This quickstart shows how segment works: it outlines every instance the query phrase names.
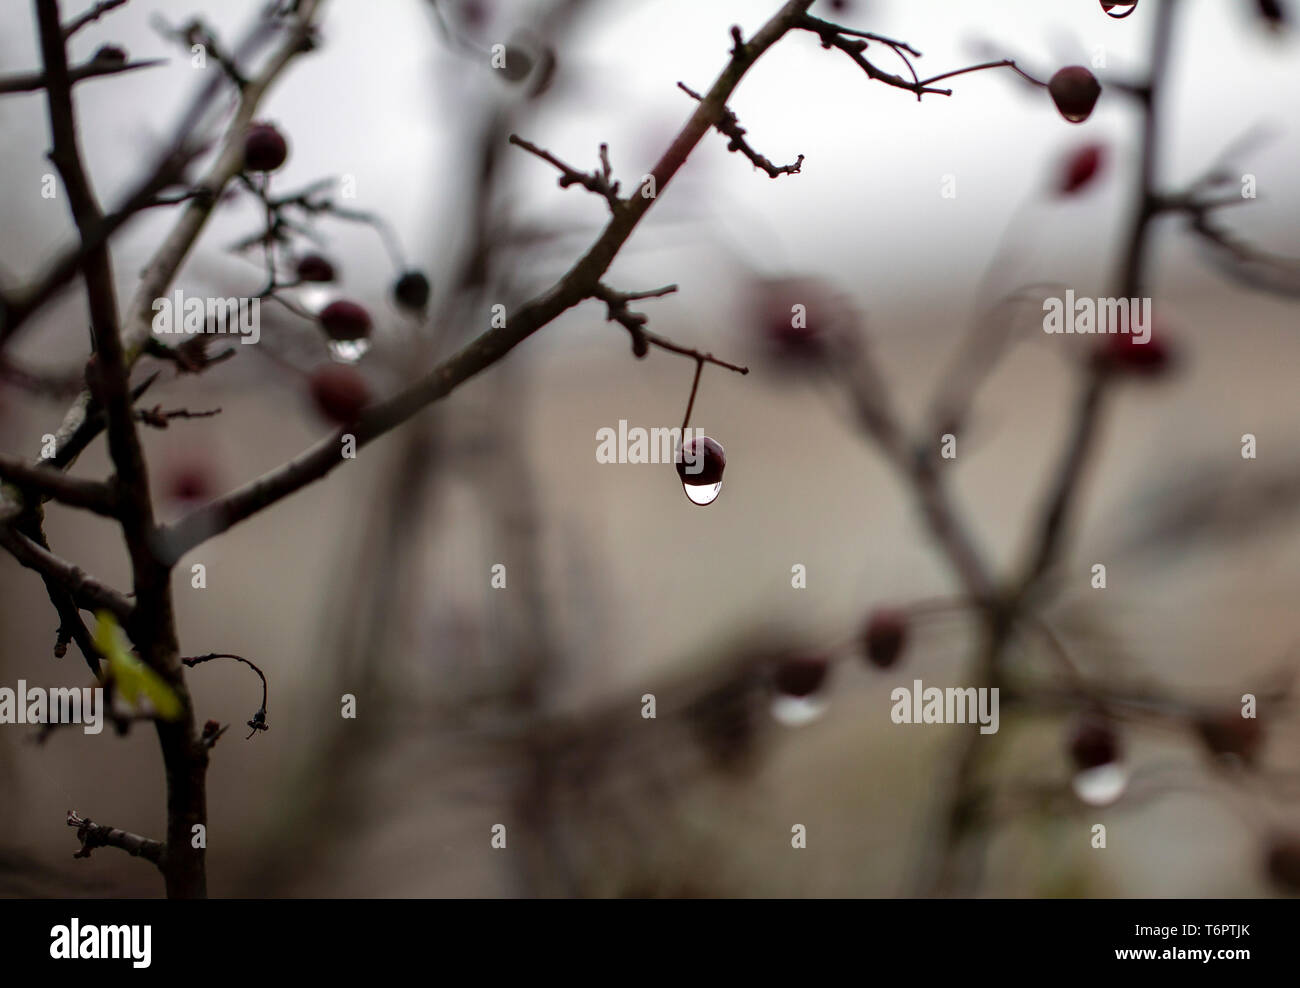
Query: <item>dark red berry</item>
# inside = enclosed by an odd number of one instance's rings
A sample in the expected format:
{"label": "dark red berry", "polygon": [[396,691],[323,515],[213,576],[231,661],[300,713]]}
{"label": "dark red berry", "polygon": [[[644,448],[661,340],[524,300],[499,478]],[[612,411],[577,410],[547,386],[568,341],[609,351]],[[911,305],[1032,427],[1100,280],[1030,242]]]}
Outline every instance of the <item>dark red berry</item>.
{"label": "dark red berry", "polygon": [[863,641],[866,659],[872,664],[883,669],[893,666],[905,647],[907,635],[907,618],[903,612],[889,609],[878,609],[870,615],[863,632]]}
{"label": "dark red berry", "polygon": [[1058,188],[1059,193],[1063,195],[1071,195],[1079,191],[1091,183],[1105,163],[1105,147],[1095,144],[1091,144],[1082,147],[1070,154],[1065,163],[1065,167],[1060,177]]}
{"label": "dark red berry", "polygon": [[245,168],[250,171],[261,172],[271,172],[281,167],[286,162],[288,149],[286,140],[276,127],[267,123],[252,123],[248,129],[245,141],[244,156]]}
{"label": "dark red berry", "polygon": [[753,291],[753,317],[767,347],[778,365],[792,367],[822,361],[828,354],[832,339],[841,329],[843,313],[832,289],[819,279],[790,277],[764,280],[755,285]]}
{"label": "dark red berry", "polygon": [[683,483],[689,486],[706,486],[720,483],[726,463],[725,451],[721,444],[708,437],[692,438],[684,443],[676,464],[677,471]]}
{"label": "dark red berry", "polygon": [[363,376],[355,369],[347,365],[331,364],[318,368],[310,377],[310,391],[317,408],[326,419],[339,425],[347,425],[355,423],[370,400],[369,388]]}
{"label": "dark red berry", "polygon": [[508,45],[505,50],[503,64],[499,70],[506,79],[514,84],[520,82],[528,77],[534,67],[535,59],[529,52],[515,45]]}
{"label": "dark red berry", "polygon": [[300,281],[307,282],[332,282],[336,276],[335,268],[330,261],[318,254],[313,253],[302,256],[297,263],[297,275]]}
{"label": "dark red berry", "polygon": [[171,500],[183,503],[194,503],[210,499],[215,494],[215,485],[211,472],[204,464],[197,462],[190,462],[173,467],[167,476],[164,489]]}
{"label": "dark red berry", "polygon": [[1121,373],[1150,378],[1158,377],[1167,372],[1172,363],[1172,357],[1165,336],[1154,328],[1144,344],[1131,333],[1123,331],[1108,335],[1097,353],[1097,359],[1104,367]]}
{"label": "dark red berry", "polygon": [[1287,16],[1285,9],[1279,0],[1257,0],[1257,9],[1260,16],[1265,19],[1269,26],[1274,29],[1279,29],[1286,26]]}
{"label": "dark red berry", "polygon": [[394,296],[398,304],[405,308],[412,310],[423,310],[428,302],[431,290],[429,280],[421,271],[411,270],[403,273],[394,284],[393,289]]}
{"label": "dark red berry", "polygon": [[1232,709],[1222,713],[1208,714],[1197,719],[1195,726],[1198,734],[1208,750],[1216,756],[1236,756],[1248,764],[1253,762],[1262,745],[1263,731],[1257,718],[1242,717],[1239,710]]}
{"label": "dark red berry", "polygon": [[783,660],[775,669],[773,675],[773,684],[778,692],[795,697],[806,697],[817,691],[825,683],[829,670],[829,662],[823,657],[801,657]]}
{"label": "dark red berry", "polygon": [[1094,769],[1115,762],[1119,756],[1119,739],[1111,722],[1099,714],[1089,714],[1079,719],[1071,729],[1068,740],[1068,752],[1075,766],[1080,770]]}
{"label": "dark red berry", "polygon": [[324,307],[318,315],[318,319],[326,334],[333,341],[350,341],[369,337],[372,325],[371,320],[367,310],[358,303],[344,299],[339,299]]}
{"label": "dark red berry", "polygon": [[1300,893],[1300,835],[1278,835],[1271,840],[1266,853],[1265,865],[1269,878],[1284,890],[1294,893]]}
{"label": "dark red berry", "polygon": [[1049,92],[1058,110],[1064,118],[1073,123],[1083,122],[1090,115],[1101,93],[1101,85],[1091,71],[1082,66],[1068,66],[1057,71],[1048,84]]}

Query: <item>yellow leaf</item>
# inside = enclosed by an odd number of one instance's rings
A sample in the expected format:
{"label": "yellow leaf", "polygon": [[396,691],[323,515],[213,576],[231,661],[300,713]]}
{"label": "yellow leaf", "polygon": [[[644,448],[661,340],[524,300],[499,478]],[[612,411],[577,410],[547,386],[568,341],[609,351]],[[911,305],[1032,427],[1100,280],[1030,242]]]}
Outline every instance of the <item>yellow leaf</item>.
{"label": "yellow leaf", "polygon": [[131,652],[124,633],[113,614],[100,610],[96,616],[96,626],[92,637],[95,645],[108,661],[110,675],[119,694],[130,704],[139,707],[138,699],[143,694],[158,717],[165,720],[177,720],[182,714],[182,704],[173,689],[156,673]]}

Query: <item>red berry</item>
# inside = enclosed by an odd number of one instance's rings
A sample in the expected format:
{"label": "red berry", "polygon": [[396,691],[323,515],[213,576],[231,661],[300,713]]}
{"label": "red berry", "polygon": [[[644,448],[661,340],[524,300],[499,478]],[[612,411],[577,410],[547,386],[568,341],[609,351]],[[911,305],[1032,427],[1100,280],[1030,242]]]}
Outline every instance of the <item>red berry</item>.
{"label": "red berry", "polygon": [[1101,169],[1105,161],[1105,148],[1097,143],[1083,146],[1069,155],[1059,181],[1058,192],[1063,195],[1071,195],[1081,190],[1091,182]]}
{"label": "red berry", "polygon": [[367,310],[358,303],[343,299],[339,299],[326,306],[318,315],[318,319],[329,338],[336,341],[350,341],[369,337],[372,324]]}
{"label": "red berry", "polygon": [[1279,835],[1271,841],[1267,851],[1265,867],[1270,878],[1279,886],[1289,892],[1300,893],[1300,838],[1295,835]]}
{"label": "red berry", "polygon": [[504,54],[504,61],[499,70],[508,81],[515,83],[523,81],[532,72],[535,62],[534,56],[521,47],[514,45],[507,45]]}
{"label": "red berry", "polygon": [[726,463],[725,451],[721,444],[708,437],[688,439],[683,445],[677,460],[676,467],[683,483],[689,486],[710,486],[721,482]]}
{"label": "red berry", "polygon": [[171,469],[165,484],[166,495],[172,500],[184,503],[194,503],[210,499],[216,489],[210,470],[204,465],[198,462],[190,462]]}
{"label": "red berry", "polygon": [[363,376],[353,367],[336,364],[321,366],[312,373],[309,381],[311,394],[318,409],[325,418],[339,425],[348,425],[357,421],[361,412],[370,401],[369,389]]}
{"label": "red berry", "polygon": [[1222,713],[1210,714],[1198,718],[1195,727],[1203,743],[1212,754],[1220,756],[1236,756],[1248,764],[1253,762],[1263,742],[1263,731],[1257,718],[1242,717],[1240,711],[1234,709]]}
{"label": "red berry", "polygon": [[781,693],[795,697],[806,697],[817,691],[824,684],[829,671],[829,663],[824,657],[801,657],[785,660],[776,667],[773,676],[773,686]]}
{"label": "red berry", "polygon": [[832,338],[840,328],[839,318],[842,313],[830,286],[814,278],[776,278],[759,282],[754,289],[754,317],[766,344],[780,364],[790,366],[799,363],[815,363],[827,357]]}
{"label": "red berry", "polygon": [[246,135],[244,153],[244,163],[247,170],[259,172],[271,172],[281,167],[286,162],[288,149],[286,139],[273,125],[266,123],[251,123]]}
{"label": "red berry", "polygon": [[297,264],[297,274],[300,281],[307,282],[332,282],[337,275],[331,262],[319,254],[311,253],[300,258]]}
{"label": "red berry", "polygon": [[1096,359],[1105,367],[1114,371],[1149,378],[1157,377],[1167,372],[1172,363],[1172,356],[1164,335],[1153,327],[1147,342],[1141,343],[1133,333],[1125,332],[1122,326],[1120,332],[1109,334],[1097,353]]}
{"label": "red berry", "polygon": [[1082,122],[1090,115],[1101,93],[1101,85],[1091,71],[1082,66],[1068,66],[1057,71],[1048,84],[1049,92],[1057,108],[1064,118],[1073,123]]}
{"label": "red berry", "polygon": [[431,289],[428,278],[421,272],[417,270],[411,270],[403,273],[394,284],[393,289],[394,296],[398,304],[405,308],[412,310],[422,310],[427,305]]}
{"label": "red berry", "polygon": [[872,664],[883,669],[893,666],[901,654],[906,644],[907,634],[907,618],[903,612],[889,609],[878,609],[870,615],[863,632],[863,640],[866,659]]}
{"label": "red berry", "polygon": [[1068,740],[1068,749],[1071,760],[1079,770],[1093,769],[1115,762],[1119,756],[1119,739],[1110,721],[1100,714],[1089,714],[1079,719],[1072,728]]}
{"label": "red berry", "polygon": [[1259,15],[1267,21],[1270,28],[1280,29],[1286,26],[1287,16],[1285,9],[1279,0],[1257,0],[1257,7]]}

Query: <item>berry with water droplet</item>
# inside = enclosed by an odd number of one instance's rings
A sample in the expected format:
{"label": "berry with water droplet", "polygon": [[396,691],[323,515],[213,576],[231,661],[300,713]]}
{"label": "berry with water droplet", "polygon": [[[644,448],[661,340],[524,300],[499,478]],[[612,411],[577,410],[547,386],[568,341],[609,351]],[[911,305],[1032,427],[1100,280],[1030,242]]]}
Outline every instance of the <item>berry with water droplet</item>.
{"label": "berry with water droplet", "polygon": [[430,282],[423,273],[417,270],[410,270],[403,273],[394,284],[393,292],[395,299],[400,306],[412,310],[423,310],[428,302],[431,290]]}
{"label": "berry with water droplet", "polygon": [[1236,756],[1249,765],[1253,762],[1262,745],[1263,731],[1257,718],[1244,718],[1238,710],[1233,709],[1225,712],[1206,714],[1196,719],[1195,728],[1206,748],[1213,754],[1219,756]]}
{"label": "berry with water droplet", "polygon": [[1058,110],[1066,120],[1075,123],[1083,122],[1091,113],[1101,93],[1101,85],[1090,70],[1082,66],[1067,66],[1057,71],[1050,80],[1048,86],[1049,92]]}
{"label": "berry with water droplet", "polygon": [[1116,2],[1116,0],[1100,0],[1100,4],[1104,12],[1109,16],[1115,19],[1121,19],[1129,16],[1137,9],[1137,0],[1126,0],[1126,2]]}
{"label": "berry with water droplet", "polygon": [[334,267],[330,261],[319,254],[311,253],[300,258],[297,264],[297,275],[300,281],[325,283],[334,281],[336,274]]}
{"label": "berry with water droplet", "polygon": [[369,389],[363,376],[355,368],[337,364],[329,364],[319,368],[312,373],[309,382],[310,392],[317,408],[325,418],[339,425],[348,425],[357,421],[361,412],[370,401]]}
{"label": "berry with water droplet", "polygon": [[706,505],[715,500],[720,492],[723,472],[726,464],[725,451],[721,444],[709,437],[698,437],[686,441],[682,446],[677,459],[676,468],[688,498],[695,504]]}
{"label": "berry with water droplet", "polygon": [[863,632],[863,640],[865,657],[871,664],[883,669],[893,666],[905,647],[907,635],[907,618],[903,612],[884,608],[875,611],[870,615]]}
{"label": "berry with water droplet", "polygon": [[1111,764],[1118,760],[1120,751],[1119,739],[1110,720],[1099,714],[1090,714],[1082,717],[1075,723],[1069,734],[1067,747],[1071,759],[1079,770],[1088,770]]}
{"label": "berry with water droplet", "polygon": [[367,310],[358,303],[344,299],[339,299],[324,307],[318,315],[318,320],[329,338],[336,341],[349,341],[363,339],[369,336],[372,324]]}
{"label": "berry with water droplet", "polygon": [[244,165],[247,170],[258,172],[271,172],[281,167],[286,162],[288,149],[286,140],[276,127],[268,123],[252,123],[247,131],[244,150]]}
{"label": "berry with water droplet", "polygon": [[773,674],[773,684],[777,691],[785,695],[802,698],[815,693],[826,681],[830,666],[826,658],[815,656],[786,659],[777,666]]}

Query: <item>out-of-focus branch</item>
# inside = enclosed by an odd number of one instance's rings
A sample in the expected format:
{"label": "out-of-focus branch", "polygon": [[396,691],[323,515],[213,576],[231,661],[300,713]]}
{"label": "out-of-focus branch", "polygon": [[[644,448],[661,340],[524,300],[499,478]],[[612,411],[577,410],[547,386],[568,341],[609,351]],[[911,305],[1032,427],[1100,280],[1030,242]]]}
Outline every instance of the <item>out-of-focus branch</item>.
{"label": "out-of-focus branch", "polygon": [[[67,68],[67,81],[69,85],[88,79],[119,74],[166,64],[166,59],[150,59],[129,61],[102,52],[96,57],[80,65]],[[48,76],[44,73],[24,73],[0,77],[0,95],[40,91],[48,86]]]}
{"label": "out-of-focus branch", "polygon": [[30,465],[20,458],[0,454],[0,477],[22,489],[33,491],[42,496],[72,507],[82,508],[107,517],[115,517],[117,508],[116,491],[110,483],[70,477],[57,469]]}
{"label": "out-of-focus branch", "polygon": [[48,578],[67,591],[85,609],[107,609],[124,622],[130,618],[135,608],[130,599],[88,575],[79,567],[55,555],[9,526],[0,525],[0,544],[21,564]]}

